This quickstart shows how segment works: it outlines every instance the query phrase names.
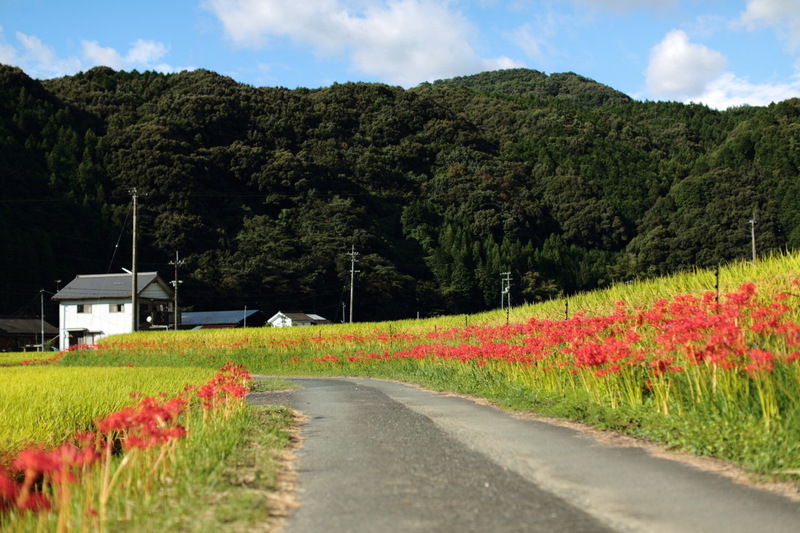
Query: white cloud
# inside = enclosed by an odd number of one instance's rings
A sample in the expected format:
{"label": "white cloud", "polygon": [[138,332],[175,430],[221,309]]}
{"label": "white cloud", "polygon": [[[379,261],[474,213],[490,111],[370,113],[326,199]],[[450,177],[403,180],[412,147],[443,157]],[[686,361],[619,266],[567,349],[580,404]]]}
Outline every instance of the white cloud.
{"label": "white cloud", "polygon": [[515,30],[512,36],[512,41],[529,57],[536,59],[541,59],[551,53],[547,32],[541,31],[537,31],[529,24],[525,24]]}
{"label": "white cloud", "polygon": [[125,55],[120,54],[115,48],[101,46],[97,41],[81,41],[82,57],[59,57],[53,48],[42,42],[38,37],[16,32],[18,47],[4,41],[0,26],[0,63],[15,65],[21,68],[30,76],[42,79],[70,75],[95,66],[106,66],[116,69],[145,69],[163,72],[176,72],[175,68],[158,61],[167,54],[167,48],[164,44],[152,41],[138,40],[132,43]]}
{"label": "white cloud", "polygon": [[703,94],[692,100],[703,103],[713,108],[723,110],[733,106],[747,105],[762,106],[800,96],[800,80],[797,76],[792,82],[781,84],[753,84],[746,79],[738,78],[730,73],[725,73],[708,84]]}
{"label": "white cloud", "polygon": [[673,30],[666,35],[662,41],[651,50],[650,61],[646,71],[646,80],[648,91],[652,97],[702,103],[714,108],[723,110],[733,106],[748,105],[760,106],[800,96],[800,76],[787,83],[772,84],[768,83],[757,84],[724,70],[726,61],[721,54],[702,45],[690,42],[688,35],[680,30]]}
{"label": "white cloud", "polygon": [[681,30],[673,30],[666,34],[663,40],[652,48],[645,73],[648,92],[657,97],[664,97],[672,99],[686,99],[701,95],[705,92],[709,83],[717,79],[722,74],[726,61],[723,55],[702,45],[690,42],[687,34]]}
{"label": "white cloud", "polygon": [[639,10],[661,10],[673,8],[677,5],[677,0],[575,0],[579,3],[593,8],[608,9],[619,12],[627,12]]}
{"label": "white cloud", "polygon": [[17,60],[17,55],[16,51],[13,46],[6,44],[3,34],[3,28],[4,27],[0,26],[0,63],[10,65],[16,64]]}
{"label": "white cloud", "polygon": [[459,13],[451,9],[448,0],[387,0],[379,3],[354,0],[307,0],[296,2],[281,0],[206,0],[204,6],[219,18],[228,37],[237,45],[259,48],[275,37],[287,37],[297,44],[306,45],[319,57],[346,53],[352,69],[395,83],[407,86],[434,79],[517,65],[507,57],[481,58],[470,45],[474,31],[472,25]]}
{"label": "white cloud", "polygon": [[15,54],[17,64],[29,74],[36,77],[56,77],[76,72],[80,67],[80,61],[74,57],[63,59],[58,58],[54,50],[45,44],[37,37],[16,32],[16,37],[22,48],[21,54]]}
{"label": "white cloud", "polygon": [[131,47],[126,56],[126,63],[130,65],[150,65],[167,54],[167,48],[163,43],[152,41],[147,41],[140,39],[131,44]]}
{"label": "white cloud", "polygon": [[91,65],[96,66],[100,65],[109,67],[113,69],[121,69],[124,62],[122,57],[114,48],[101,46],[95,41],[82,41],[83,56]]}
{"label": "white cloud", "polygon": [[751,30],[764,26],[773,27],[780,38],[784,39],[793,53],[800,45],[800,4],[795,0],[748,0],[747,5],[738,22]]}
{"label": "white cloud", "polygon": [[[124,57],[115,49],[111,47],[102,47],[95,41],[82,41],[83,57],[91,66],[106,66],[116,69],[126,69],[139,68],[163,70],[165,65],[156,66],[155,62],[162,58],[168,51],[164,44],[152,41],[146,41],[139,39],[131,44],[127,53]],[[166,66],[167,71],[172,71],[172,67]]]}

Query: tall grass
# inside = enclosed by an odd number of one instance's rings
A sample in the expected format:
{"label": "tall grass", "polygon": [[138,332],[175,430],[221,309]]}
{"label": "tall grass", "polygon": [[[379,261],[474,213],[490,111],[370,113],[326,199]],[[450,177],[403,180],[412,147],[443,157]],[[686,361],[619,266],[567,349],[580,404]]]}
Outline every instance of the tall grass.
{"label": "tall grass", "polygon": [[[10,464],[0,469],[0,528],[5,531],[134,531],[151,530],[155,523],[167,525],[178,516],[167,513],[156,522],[144,512],[162,505],[165,498],[183,504],[194,495],[208,496],[207,487],[219,478],[219,469],[245,433],[250,422],[243,399],[250,376],[244,369],[229,363],[201,386],[182,387],[177,394],[139,397],[135,406],[127,406],[95,421],[95,431],[76,432],[73,437],[56,447],[33,445],[19,452]],[[154,369],[135,369],[133,373],[155,376]],[[193,369],[190,373],[199,374],[203,370]]]}
{"label": "tall grass", "polygon": [[0,465],[27,445],[34,444],[53,447],[70,438],[76,431],[93,430],[95,420],[134,403],[131,393],[148,396],[164,393],[173,395],[189,384],[202,384],[215,374],[211,368],[175,368],[167,372],[151,368],[110,368],[98,367],[88,368],[45,366],[30,367],[0,367],[0,411],[3,415],[0,424]]}

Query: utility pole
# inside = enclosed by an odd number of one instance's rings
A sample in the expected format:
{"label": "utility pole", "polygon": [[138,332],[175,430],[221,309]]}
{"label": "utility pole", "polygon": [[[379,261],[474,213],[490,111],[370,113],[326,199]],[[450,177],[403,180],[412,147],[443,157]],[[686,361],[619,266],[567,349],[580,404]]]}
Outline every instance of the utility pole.
{"label": "utility pole", "polygon": [[132,197],[133,220],[132,223],[132,258],[131,281],[132,318],[132,333],[138,330],[138,297],[137,254],[137,228],[138,192],[135,187],[129,191]]}
{"label": "utility pole", "polygon": [[752,261],[755,266],[756,263],[756,258],[757,258],[756,254],[755,227],[755,223],[757,222],[756,218],[756,214],[755,209],[753,213],[753,218],[748,222],[751,226],[751,232],[752,254]]}
{"label": "utility pole", "polygon": [[355,270],[355,265],[357,261],[356,257],[360,254],[354,250],[354,245],[352,245],[351,252],[346,253],[351,257],[350,296],[349,323],[353,323],[353,305],[354,283],[354,274],[361,271]]}
{"label": "utility pole", "polygon": [[501,281],[501,310],[507,307],[510,311],[511,305],[511,295],[510,291],[511,283],[511,272],[502,272],[501,275],[502,276]]}
{"label": "utility pole", "polygon": [[44,352],[44,293],[44,289],[40,289],[40,319],[41,337],[40,352]]}
{"label": "utility pole", "polygon": [[175,260],[170,262],[170,264],[174,265],[174,279],[172,283],[174,290],[174,300],[173,304],[174,308],[174,330],[177,331],[179,324],[179,319],[180,315],[178,309],[178,285],[183,281],[179,281],[178,274],[178,270],[179,266],[183,265],[184,261],[179,259],[179,254],[176,249],[175,256]]}

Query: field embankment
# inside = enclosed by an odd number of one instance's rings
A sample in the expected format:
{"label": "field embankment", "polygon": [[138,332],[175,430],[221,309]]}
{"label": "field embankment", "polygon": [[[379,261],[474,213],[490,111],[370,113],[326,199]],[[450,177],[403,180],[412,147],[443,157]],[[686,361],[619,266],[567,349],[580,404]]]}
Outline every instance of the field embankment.
{"label": "field embankment", "polygon": [[761,474],[793,478],[800,467],[800,255],[789,255],[726,266],[716,271],[701,271],[628,284],[549,302],[474,315],[377,323],[345,324],[322,327],[142,333],[111,338],[96,349],[66,354],[61,365],[214,366],[231,359],[255,373],[281,375],[352,375],[395,379],[487,398],[505,407],[574,419],[658,441],[678,449],[733,461]]}

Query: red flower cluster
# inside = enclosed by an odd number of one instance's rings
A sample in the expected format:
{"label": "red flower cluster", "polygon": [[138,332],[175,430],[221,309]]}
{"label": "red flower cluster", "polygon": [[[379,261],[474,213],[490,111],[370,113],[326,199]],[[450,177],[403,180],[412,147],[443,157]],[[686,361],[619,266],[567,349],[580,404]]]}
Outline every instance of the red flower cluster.
{"label": "red flower cluster", "polygon": [[15,510],[20,513],[46,511],[66,504],[63,500],[70,492],[64,489],[65,485],[79,483],[81,474],[103,456],[114,454],[118,444],[123,451],[154,448],[184,437],[188,432],[179,422],[179,417],[188,408],[193,390],[201,400],[204,409],[218,408],[236,399],[242,399],[248,390],[246,386],[251,377],[243,367],[228,362],[213,379],[199,388],[188,387],[178,396],[167,400],[144,396],[136,406],[121,409],[96,422],[97,433],[76,433],[72,439],[51,450],[36,446],[23,450],[11,461],[8,469],[0,468],[0,512]]}
{"label": "red flower cluster", "polygon": [[219,373],[207,383],[197,389],[196,393],[201,400],[203,409],[212,409],[232,402],[236,399],[243,399],[249,389],[247,383],[252,379],[247,370],[243,367],[232,362],[227,362],[221,369]]}
{"label": "red flower cluster", "polygon": [[[473,361],[481,366],[490,361],[539,366],[543,370],[568,367],[573,371],[590,368],[596,375],[614,374],[626,368],[639,367],[657,375],[667,372],[677,373],[685,370],[679,363],[692,365],[713,364],[723,369],[744,371],[752,376],[773,370],[776,359],[786,363],[800,360],[800,326],[786,319],[790,309],[784,302],[786,294],[778,294],[769,304],[761,306],[756,303],[756,290],[754,284],[744,284],[735,292],[725,295],[721,302],[710,292],[699,297],[684,295],[668,300],[660,300],[647,310],[627,307],[619,301],[615,312],[607,316],[587,317],[579,313],[570,319],[561,321],[530,319],[527,323],[498,326],[472,326],[428,333],[426,339],[434,342],[407,347],[393,352],[354,352],[341,358],[331,355],[313,357],[310,361],[322,363],[363,362],[398,359],[415,359]],[[781,346],[788,352],[780,356],[763,348],[766,344]],[[299,360],[294,356],[286,364],[296,364]]]}
{"label": "red flower cluster", "polygon": [[186,435],[186,431],[184,427],[177,423],[178,417],[183,411],[188,401],[180,397],[176,397],[162,403],[151,397],[144,397],[136,407],[128,407],[111,414],[96,423],[99,433],[106,436],[106,442],[112,442],[118,438],[125,449],[139,448],[144,449],[165,443],[172,439],[180,438]]}
{"label": "red flower cluster", "polygon": [[53,503],[48,494],[48,487],[60,488],[67,484],[76,483],[80,473],[93,464],[100,456],[93,446],[95,436],[90,433],[77,433],[72,441],[66,442],[52,450],[46,450],[40,447],[29,448],[19,453],[11,465],[11,473],[0,467],[0,513],[14,508],[19,512],[35,512],[51,510]]}

